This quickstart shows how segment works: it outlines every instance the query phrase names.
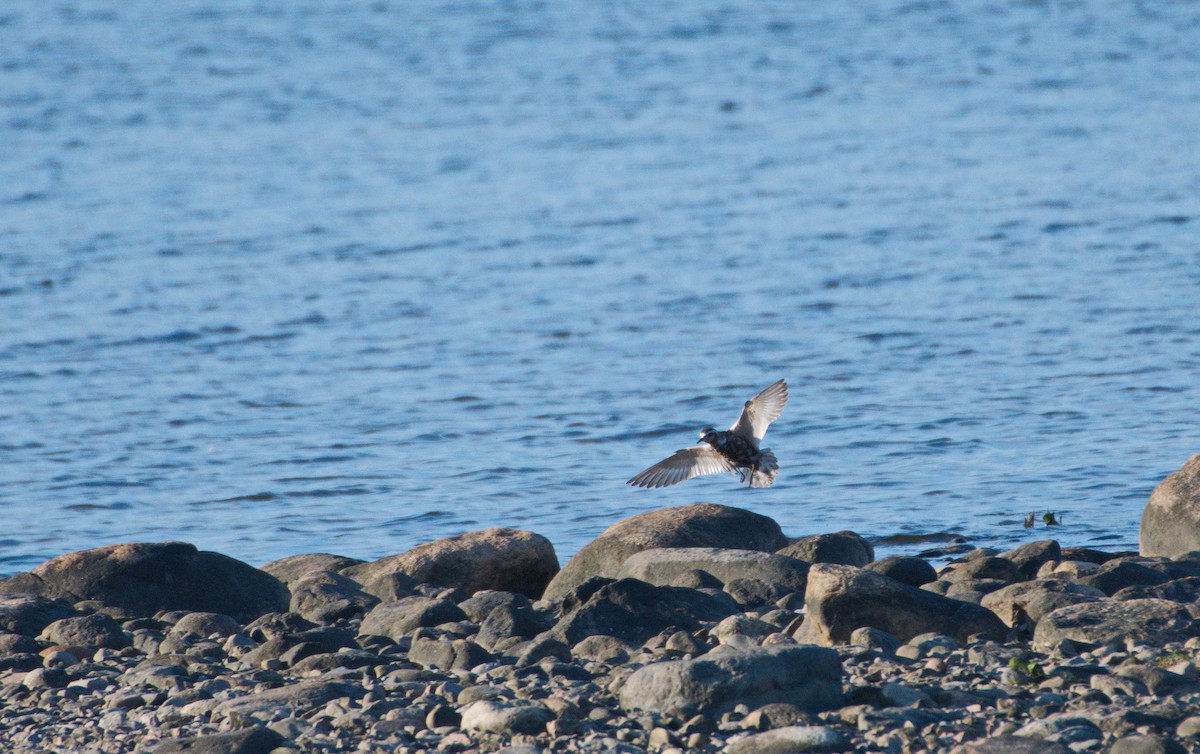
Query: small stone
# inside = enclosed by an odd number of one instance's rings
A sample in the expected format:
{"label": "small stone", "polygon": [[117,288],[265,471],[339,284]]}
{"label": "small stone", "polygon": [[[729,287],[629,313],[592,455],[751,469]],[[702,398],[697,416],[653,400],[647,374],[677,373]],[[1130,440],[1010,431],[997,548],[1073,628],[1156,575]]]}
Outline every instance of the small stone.
{"label": "small stone", "polygon": [[462,719],[462,715],[452,707],[447,705],[435,705],[429,712],[425,719],[425,725],[430,729],[449,726],[457,728],[461,723]]}
{"label": "small stone", "polygon": [[506,703],[485,700],[476,702],[463,709],[461,725],[464,730],[472,730],[511,734],[518,733],[536,734],[544,732],[546,724],[555,716],[543,705],[526,702],[516,702]]}
{"label": "small stone", "polygon": [[1180,722],[1176,729],[1176,735],[1182,738],[1187,738],[1200,737],[1200,715],[1195,715],[1186,718]]}
{"label": "small stone", "polygon": [[69,682],[69,676],[62,669],[51,667],[40,667],[27,672],[21,684],[30,690],[65,688]]}
{"label": "small stone", "polygon": [[1187,754],[1187,750],[1176,741],[1157,735],[1139,735],[1122,738],[1114,742],[1109,750],[1109,754]]}
{"label": "small stone", "polygon": [[671,732],[664,728],[660,727],[655,727],[650,732],[648,739],[648,745],[652,748],[664,748],[674,744],[674,737]]}
{"label": "small stone", "polygon": [[51,650],[42,655],[42,662],[45,667],[60,668],[66,668],[79,662],[79,658],[70,652],[61,650]]}
{"label": "small stone", "polygon": [[845,735],[837,729],[829,726],[790,726],[748,736],[730,745],[725,750],[727,754],[789,754],[805,752],[838,752],[846,750],[848,742]]}

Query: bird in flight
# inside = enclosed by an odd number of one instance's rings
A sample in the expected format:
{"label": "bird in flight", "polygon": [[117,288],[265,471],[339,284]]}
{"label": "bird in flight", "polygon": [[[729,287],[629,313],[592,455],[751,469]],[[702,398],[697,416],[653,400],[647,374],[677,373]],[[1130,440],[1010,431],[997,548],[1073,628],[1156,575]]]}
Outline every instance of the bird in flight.
{"label": "bird in flight", "polygon": [[779,466],[771,449],[758,447],[769,425],[779,417],[788,399],[787,386],[784,380],[780,379],[746,402],[738,419],[728,430],[720,431],[707,427],[699,431],[701,444],[683,449],[634,476],[626,483],[642,487],[665,487],[685,481],[697,476],[728,472],[738,475],[741,481],[757,488],[769,487],[774,482]]}

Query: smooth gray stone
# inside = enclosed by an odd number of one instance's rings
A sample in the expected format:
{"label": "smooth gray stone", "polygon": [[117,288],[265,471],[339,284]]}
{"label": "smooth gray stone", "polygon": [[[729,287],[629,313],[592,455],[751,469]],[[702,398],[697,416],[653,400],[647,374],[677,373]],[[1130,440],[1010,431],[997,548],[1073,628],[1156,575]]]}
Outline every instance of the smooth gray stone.
{"label": "smooth gray stone", "polygon": [[840,752],[847,749],[849,742],[845,734],[835,728],[828,726],[801,726],[784,727],[752,735],[728,746],[725,750],[726,754],[801,754],[805,752]]}
{"label": "smooth gray stone", "polygon": [[841,666],[837,653],[827,648],[800,645],[734,650],[719,649],[695,659],[657,663],[642,667],[629,676],[619,693],[620,703],[624,709],[679,713],[689,716],[696,714],[717,714],[728,711],[738,704],[756,707],[772,703],[792,704],[805,711],[824,711],[842,705]]}
{"label": "smooth gray stone", "polygon": [[949,635],[964,645],[972,635],[983,634],[1001,638],[1008,630],[992,611],[974,604],[938,595],[924,589],[911,586],[864,569],[834,564],[816,564],[810,571],[805,600],[807,615],[796,635],[797,640],[824,645],[848,643],[854,630],[866,626],[888,631],[904,642],[920,634],[933,632]]}
{"label": "smooth gray stone", "polygon": [[1142,513],[1139,535],[1139,550],[1142,555],[1176,557],[1200,549],[1200,452],[1189,458],[1180,469],[1164,478],[1154,489]]}
{"label": "smooth gray stone", "polygon": [[682,548],[654,548],[635,553],[625,560],[617,574],[617,578],[633,578],[660,586],[681,586],[683,577],[689,577],[692,571],[703,571],[726,583],[736,579],[749,578],[780,584],[792,591],[804,591],[809,564],[801,560],[780,554],[731,549],[700,547]]}
{"label": "smooth gray stone", "polygon": [[870,542],[857,533],[850,531],[839,532],[802,537],[795,542],[777,551],[779,554],[795,558],[810,563],[831,563],[863,567],[874,560],[874,550]]}
{"label": "smooth gray stone", "polygon": [[382,602],[370,611],[364,618],[359,629],[359,635],[382,635],[398,641],[419,627],[431,627],[447,623],[466,620],[466,615],[451,601],[414,596],[392,601]]}
{"label": "smooth gray stone", "polygon": [[1079,604],[1060,608],[1044,616],[1035,629],[1033,643],[1035,648],[1050,648],[1063,639],[1092,644],[1106,644],[1123,645],[1127,637],[1142,643],[1160,646],[1170,642],[1183,642],[1196,634],[1196,622],[1182,605],[1165,600],[1144,599],[1124,601],[1109,601]]}
{"label": "smooth gray stone", "polygon": [[268,754],[273,750],[287,743],[286,739],[277,732],[261,726],[256,726],[245,729],[196,737],[175,739],[162,742],[147,750],[152,754]]}
{"label": "smooth gray stone", "polygon": [[778,524],[770,518],[743,509],[713,504],[698,504],[655,510],[624,519],[608,527],[595,539],[583,547],[562,569],[547,586],[543,599],[552,600],[561,598],[593,577],[616,578],[626,560],[635,553],[652,548],[709,547],[773,552],[789,544]]}
{"label": "smooth gray stone", "polygon": [[555,718],[554,714],[543,705],[524,701],[506,702],[494,700],[480,700],[461,709],[462,719],[460,726],[463,730],[485,731],[510,735],[520,733],[534,735],[544,732],[546,724]]}

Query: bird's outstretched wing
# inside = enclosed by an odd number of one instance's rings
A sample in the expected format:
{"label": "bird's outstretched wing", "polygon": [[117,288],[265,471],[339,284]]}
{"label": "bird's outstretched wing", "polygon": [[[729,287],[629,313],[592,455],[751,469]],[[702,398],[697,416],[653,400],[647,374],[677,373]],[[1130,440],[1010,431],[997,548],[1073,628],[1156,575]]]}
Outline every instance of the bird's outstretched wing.
{"label": "bird's outstretched wing", "polygon": [[741,414],[730,430],[738,434],[750,437],[759,442],[764,436],[768,426],[779,417],[788,399],[787,386],[785,380],[781,379],[766,388],[746,403]]}
{"label": "bird's outstretched wing", "polygon": [[663,487],[673,485],[701,475],[707,475],[735,471],[733,464],[708,445],[701,445],[682,449],[667,458],[639,473],[627,482],[631,485],[645,487]]}

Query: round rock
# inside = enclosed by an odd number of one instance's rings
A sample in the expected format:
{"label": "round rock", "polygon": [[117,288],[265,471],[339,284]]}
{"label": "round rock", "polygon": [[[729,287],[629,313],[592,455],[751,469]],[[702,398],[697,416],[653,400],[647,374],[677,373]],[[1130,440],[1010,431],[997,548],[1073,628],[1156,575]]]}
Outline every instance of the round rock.
{"label": "round rock", "polygon": [[544,599],[555,599],[565,595],[589,579],[598,576],[617,578],[626,559],[637,552],[654,548],[705,547],[773,552],[789,544],[778,524],[770,518],[743,509],[713,504],[698,504],[656,510],[630,517],[611,525],[570,560],[546,588]]}

